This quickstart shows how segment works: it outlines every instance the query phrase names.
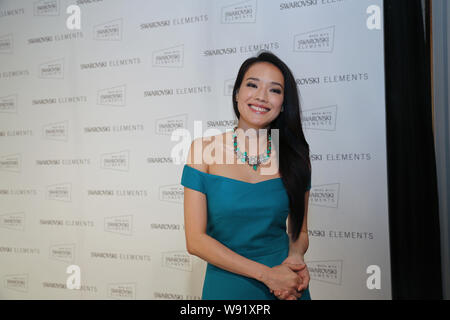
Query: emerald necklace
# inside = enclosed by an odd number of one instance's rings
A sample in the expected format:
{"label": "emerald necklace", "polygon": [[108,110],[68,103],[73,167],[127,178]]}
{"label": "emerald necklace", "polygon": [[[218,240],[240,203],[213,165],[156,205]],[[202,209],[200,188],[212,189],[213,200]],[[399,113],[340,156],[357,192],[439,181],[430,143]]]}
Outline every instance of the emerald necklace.
{"label": "emerald necklace", "polygon": [[236,132],[237,126],[235,126],[233,130],[233,132],[234,152],[236,153],[238,159],[240,159],[243,163],[247,163],[251,166],[252,166],[255,171],[257,170],[259,165],[266,162],[270,159],[271,151],[271,135],[269,130],[267,145],[267,151],[259,155],[255,156],[248,156],[247,152],[242,152],[239,148],[237,142],[237,136]]}

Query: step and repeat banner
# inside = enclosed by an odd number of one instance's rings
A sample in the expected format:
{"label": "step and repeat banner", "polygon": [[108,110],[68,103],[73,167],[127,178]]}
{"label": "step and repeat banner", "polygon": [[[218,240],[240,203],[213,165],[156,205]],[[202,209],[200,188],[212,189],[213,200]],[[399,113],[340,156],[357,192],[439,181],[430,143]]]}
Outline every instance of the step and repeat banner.
{"label": "step and repeat banner", "polygon": [[391,299],[391,291],[388,224],[382,0],[311,0],[307,1],[225,0],[132,0],[59,0],[23,1],[3,0],[0,6],[0,299],[200,299],[206,262],[187,253],[185,243],[183,205],[183,188],[180,184],[183,162],[178,163],[171,151],[177,143],[171,136],[176,129],[188,129],[194,139],[194,124],[201,124],[196,136],[231,130],[237,122],[233,112],[231,93],[238,68],[245,59],[263,50],[270,50],[284,60],[294,73],[301,97],[303,129],[311,148],[312,174],[308,219],[310,243],[306,258],[311,277],[310,290],[313,299]]}

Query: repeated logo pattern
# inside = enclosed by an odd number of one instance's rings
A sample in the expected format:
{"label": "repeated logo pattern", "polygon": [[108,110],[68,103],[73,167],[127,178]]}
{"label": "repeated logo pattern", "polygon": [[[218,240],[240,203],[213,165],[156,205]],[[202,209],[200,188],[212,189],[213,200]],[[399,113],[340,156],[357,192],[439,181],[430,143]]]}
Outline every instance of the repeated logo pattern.
{"label": "repeated logo pattern", "polygon": [[[180,184],[182,165],[174,136],[183,130],[190,132],[190,141],[207,132],[226,132],[237,124],[232,107],[232,93],[238,69],[242,62],[262,50],[269,50],[280,56],[293,72],[300,96],[302,126],[311,151],[312,179],[308,209],[309,249],[306,257],[311,276],[311,290],[314,299],[373,298],[373,293],[365,289],[366,261],[380,265],[386,273],[389,268],[387,217],[383,37],[382,32],[367,29],[365,19],[366,9],[363,1],[292,1],[228,0],[217,2],[202,0],[195,6],[179,1],[176,13],[171,2],[161,2],[156,9],[152,2],[141,0],[125,11],[121,4],[98,0],[76,0],[82,15],[80,30],[69,30],[66,26],[66,2],[58,0],[37,0],[26,3],[0,3],[0,217],[0,276],[3,280],[0,295],[6,298],[36,298],[35,294],[53,298],[132,299],[200,299],[202,279],[206,262],[186,252],[183,211],[184,188]],[[67,265],[79,265],[82,276],[80,290],[69,290],[65,282]],[[390,297],[389,276],[385,275],[382,286],[385,299]],[[30,263],[17,266],[17,257],[26,257]],[[374,0],[370,3],[382,6],[382,0]],[[179,140],[187,147],[192,142]],[[202,125],[199,133],[196,120]]]}

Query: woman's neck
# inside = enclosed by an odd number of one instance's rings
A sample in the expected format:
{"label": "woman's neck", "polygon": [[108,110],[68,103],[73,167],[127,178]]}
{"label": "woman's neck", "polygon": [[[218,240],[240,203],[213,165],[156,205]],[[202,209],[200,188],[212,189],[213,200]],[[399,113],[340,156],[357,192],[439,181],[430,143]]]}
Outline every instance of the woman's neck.
{"label": "woman's neck", "polygon": [[[250,154],[249,148],[250,144],[258,146],[257,154],[261,154],[267,150],[267,137],[269,125],[261,127],[256,126],[249,124],[240,118],[238,122],[237,129],[238,145],[243,146],[243,142],[245,137],[245,151]],[[256,155],[255,153],[251,155]]]}

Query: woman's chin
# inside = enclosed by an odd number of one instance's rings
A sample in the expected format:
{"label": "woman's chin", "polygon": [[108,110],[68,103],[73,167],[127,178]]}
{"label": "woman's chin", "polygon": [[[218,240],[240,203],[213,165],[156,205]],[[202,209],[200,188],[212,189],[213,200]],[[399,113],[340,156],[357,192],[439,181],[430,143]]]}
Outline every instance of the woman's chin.
{"label": "woman's chin", "polygon": [[243,115],[241,112],[241,116],[246,123],[251,126],[263,127],[264,126],[268,125],[271,121],[271,119],[265,115],[257,114],[247,114]]}

